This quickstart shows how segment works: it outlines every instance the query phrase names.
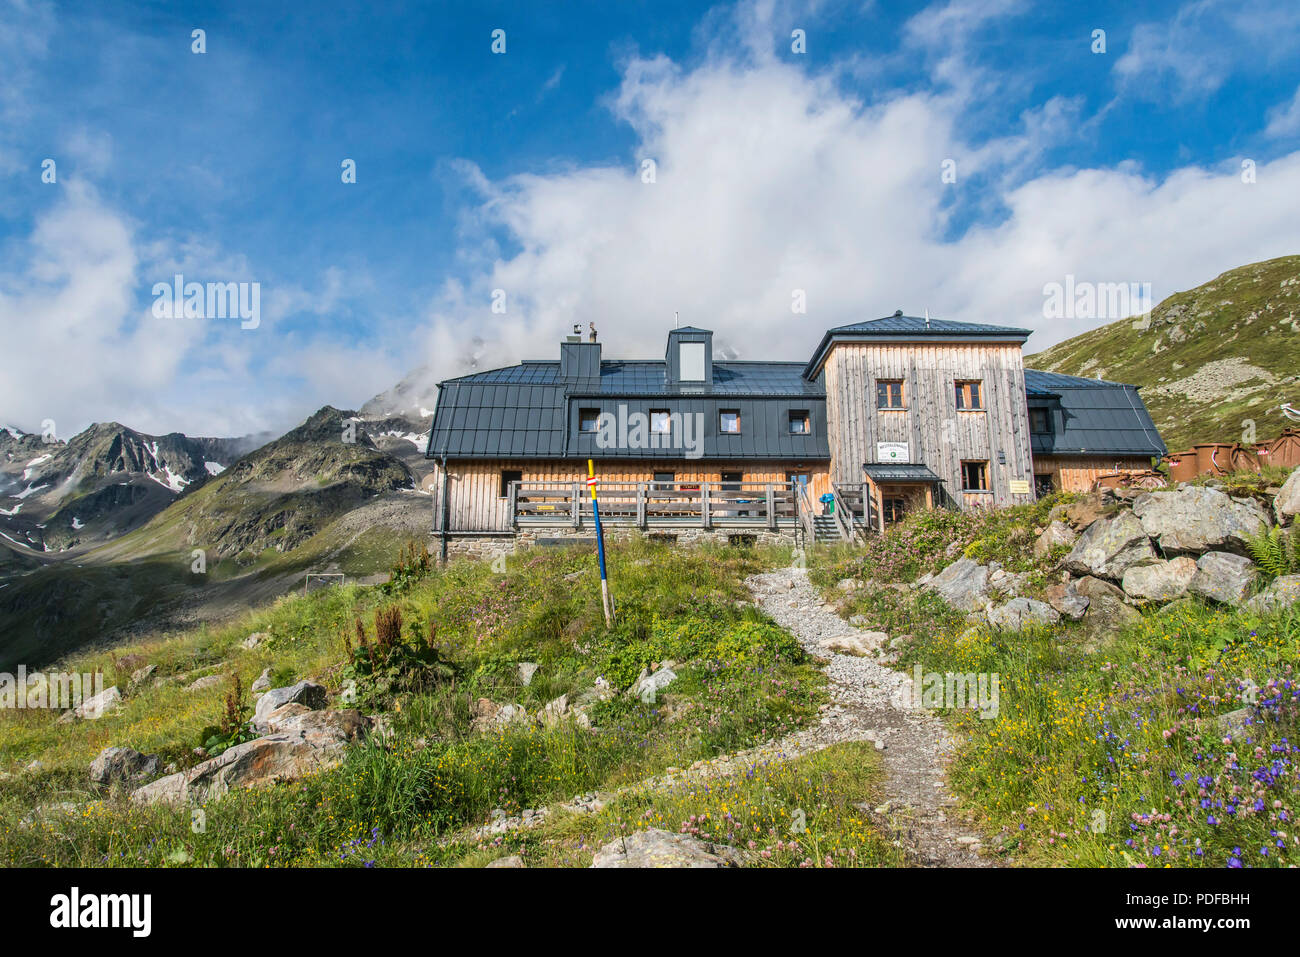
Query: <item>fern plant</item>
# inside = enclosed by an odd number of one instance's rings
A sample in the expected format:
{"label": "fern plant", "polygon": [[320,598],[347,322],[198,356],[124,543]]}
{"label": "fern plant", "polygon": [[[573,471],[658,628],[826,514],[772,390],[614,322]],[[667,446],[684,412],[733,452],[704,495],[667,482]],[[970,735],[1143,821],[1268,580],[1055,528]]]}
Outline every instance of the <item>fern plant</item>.
{"label": "fern plant", "polygon": [[1254,561],[1269,578],[1276,578],[1283,575],[1300,573],[1300,525],[1295,525],[1288,531],[1276,526],[1266,533],[1255,537],[1248,542],[1248,549]]}

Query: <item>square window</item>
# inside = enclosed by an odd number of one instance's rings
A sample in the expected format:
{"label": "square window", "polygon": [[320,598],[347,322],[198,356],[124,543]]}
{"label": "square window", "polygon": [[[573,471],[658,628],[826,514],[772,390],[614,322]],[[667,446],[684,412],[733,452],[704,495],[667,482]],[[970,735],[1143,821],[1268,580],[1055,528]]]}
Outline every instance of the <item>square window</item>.
{"label": "square window", "polygon": [[500,482],[499,497],[508,497],[511,484],[515,482],[522,482],[522,471],[518,470],[503,470],[500,474]]}
{"label": "square window", "polygon": [[1029,408],[1030,426],[1031,433],[1049,433],[1052,431],[1051,426],[1050,411],[1045,408]]}
{"label": "square window", "polygon": [[983,410],[983,405],[981,391],[981,382],[977,380],[957,381],[955,385],[956,397],[956,409],[961,410]]}
{"label": "square window", "polygon": [[738,410],[721,410],[719,420],[719,432],[723,433],[736,434],[740,433],[740,415]]}
{"label": "square window", "polygon": [[789,413],[789,434],[796,435],[807,435],[811,433],[809,412],[806,410],[791,410]]}
{"label": "square window", "polygon": [[988,491],[987,462],[981,461],[965,461],[961,463],[962,473],[962,483],[963,491]]}
{"label": "square window", "polygon": [[675,481],[675,472],[653,472],[653,482],[657,485],[672,485]]}
{"label": "square window", "polygon": [[905,409],[904,403],[903,380],[878,380],[877,385],[877,409]]}
{"label": "square window", "polygon": [[579,432],[584,433],[596,433],[599,429],[599,421],[600,413],[599,409],[588,408],[579,410]]}

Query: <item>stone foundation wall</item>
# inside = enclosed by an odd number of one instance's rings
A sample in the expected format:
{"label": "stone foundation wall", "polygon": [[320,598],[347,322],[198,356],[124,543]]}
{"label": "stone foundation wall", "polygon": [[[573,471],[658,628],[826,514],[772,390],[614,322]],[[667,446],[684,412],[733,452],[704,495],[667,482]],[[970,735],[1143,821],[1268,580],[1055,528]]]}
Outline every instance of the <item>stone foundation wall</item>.
{"label": "stone foundation wall", "polygon": [[[459,558],[490,559],[502,554],[512,554],[520,548],[573,545],[578,546],[594,546],[595,533],[593,528],[551,527],[529,527],[510,533],[451,533],[447,541],[447,560]],[[665,527],[644,531],[632,526],[613,525],[604,527],[607,544],[635,539],[642,536],[652,540],[660,539],[687,546],[711,542],[722,545],[732,544],[733,539],[759,545],[770,545],[791,547],[803,544],[803,530],[796,526],[782,527],[774,531],[764,527],[745,527],[725,526],[706,529],[698,526]],[[441,546],[440,534],[434,532],[429,550],[437,555]]]}

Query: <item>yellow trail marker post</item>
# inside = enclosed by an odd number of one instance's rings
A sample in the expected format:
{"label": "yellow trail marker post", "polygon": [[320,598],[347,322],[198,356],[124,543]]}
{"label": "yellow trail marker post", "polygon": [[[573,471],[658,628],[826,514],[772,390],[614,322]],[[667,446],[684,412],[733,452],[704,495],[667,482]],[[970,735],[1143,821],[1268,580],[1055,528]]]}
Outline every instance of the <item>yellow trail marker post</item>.
{"label": "yellow trail marker post", "polygon": [[600,577],[602,604],[606,627],[612,627],[614,618],[614,607],[608,584],[602,525],[600,519],[597,495],[597,480],[594,474],[594,460],[588,459],[588,476],[587,484],[590,491],[597,542],[598,561]]}

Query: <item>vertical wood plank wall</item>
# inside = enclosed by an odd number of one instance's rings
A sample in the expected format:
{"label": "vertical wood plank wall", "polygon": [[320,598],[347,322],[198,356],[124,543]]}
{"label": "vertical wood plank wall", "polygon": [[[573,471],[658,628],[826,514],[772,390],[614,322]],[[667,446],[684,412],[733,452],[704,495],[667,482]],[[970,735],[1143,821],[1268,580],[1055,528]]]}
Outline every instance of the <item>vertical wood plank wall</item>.
{"label": "vertical wood plank wall", "polygon": [[1133,456],[1104,457],[1070,456],[1038,456],[1034,462],[1035,475],[1052,475],[1054,487],[1063,491],[1085,492],[1090,490],[1094,481],[1101,476],[1114,474],[1118,472],[1140,472],[1151,468],[1151,457]]}
{"label": "vertical wood plank wall", "polygon": [[[928,465],[942,480],[947,494],[961,503],[961,461],[966,460],[987,461],[991,504],[1000,505],[1031,502],[1033,470],[1022,356],[1019,343],[839,343],[833,347],[824,367],[828,428],[832,456],[831,481],[841,484],[863,482],[862,464],[876,461],[876,442],[908,442],[912,463]],[[881,380],[903,380],[905,411],[876,410],[876,383]],[[981,380],[985,411],[957,411],[955,381]],[[1009,484],[1012,479],[1029,480],[1031,493],[1012,495]],[[1005,465],[998,462],[998,452],[1005,454]]]}
{"label": "vertical wood plank wall", "polygon": [[[505,470],[522,471],[523,482],[586,481],[586,462],[554,461],[483,460],[448,462],[448,529],[452,531],[497,531],[510,529],[509,500],[499,496],[501,472]],[[721,482],[721,472],[740,472],[744,483],[785,483],[787,472],[800,471],[810,474],[810,491],[814,500],[831,489],[826,461],[795,463],[769,462],[705,462],[700,459],[646,463],[621,461],[595,461],[596,476],[604,483],[628,483],[651,482],[656,471],[672,471],[677,482]],[[439,475],[433,490],[434,531],[441,531],[441,479]]]}

